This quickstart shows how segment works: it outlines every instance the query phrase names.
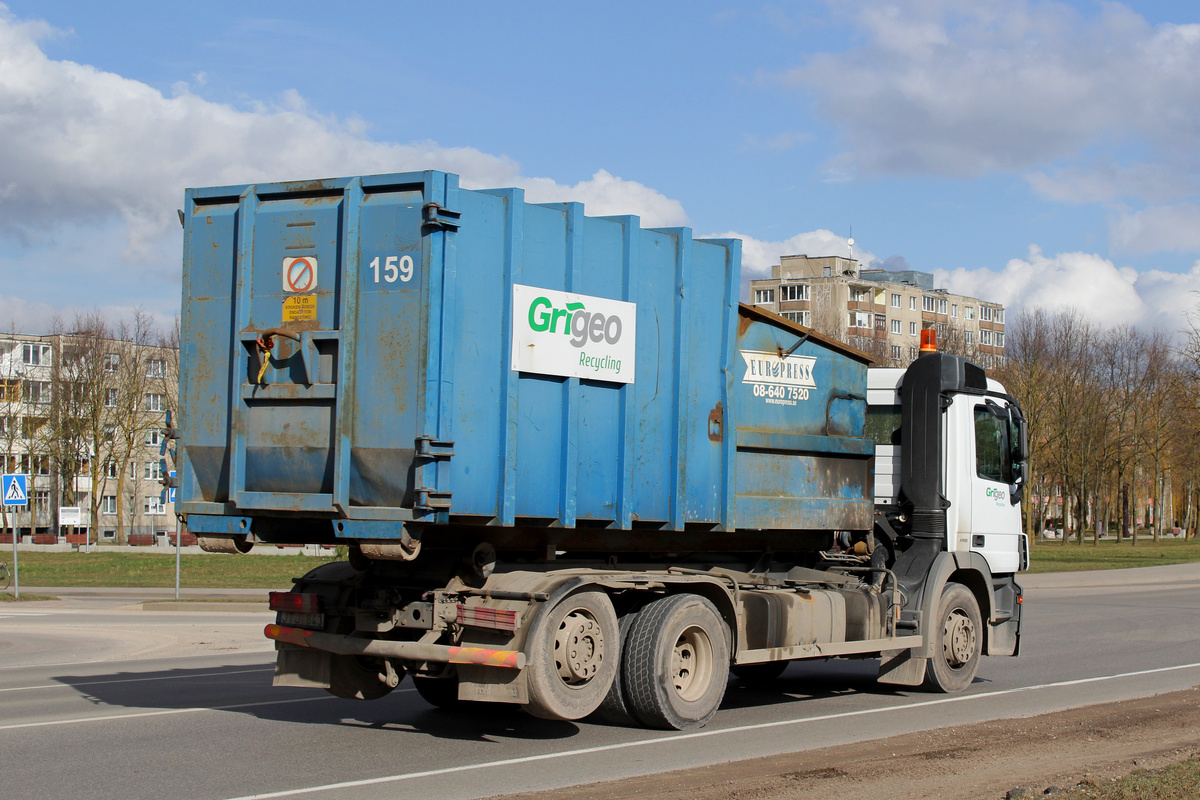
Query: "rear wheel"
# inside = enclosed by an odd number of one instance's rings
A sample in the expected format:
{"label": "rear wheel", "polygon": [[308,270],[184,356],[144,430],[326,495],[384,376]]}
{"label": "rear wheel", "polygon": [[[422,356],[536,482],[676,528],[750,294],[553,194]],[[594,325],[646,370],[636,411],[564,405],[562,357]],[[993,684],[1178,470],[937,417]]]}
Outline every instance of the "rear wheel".
{"label": "rear wheel", "polygon": [[385,660],[338,654],[329,654],[330,662],[330,680],[329,693],[344,699],[373,700],[389,694],[404,675],[403,671],[391,670],[392,679],[395,683],[388,683],[389,666]]}
{"label": "rear wheel", "polygon": [[444,709],[453,709],[462,707],[464,703],[458,698],[458,681],[456,676],[440,678],[418,676],[414,675],[413,682],[418,694],[427,702],[436,707]]}
{"label": "rear wheel", "polygon": [[729,669],[729,649],[726,626],[710,600],[693,594],[679,594],[660,599],[644,607],[633,622],[623,660],[623,676],[629,707],[640,721],[649,727],[678,730],[704,726],[718,710],[725,691]]}
{"label": "rear wheel", "polygon": [[961,691],[971,684],[977,672],[982,650],[982,620],[977,600],[967,587],[958,583],[947,583],[943,590],[934,622],[938,627],[934,634],[934,654],[928,664],[923,685],[928,690],[947,693]]}
{"label": "rear wheel", "polygon": [[[391,665],[384,659],[329,653],[329,693],[340,698],[367,700],[378,699],[390,693],[404,676],[403,668]],[[317,567],[306,574],[290,591],[320,595],[325,610],[342,606],[343,593],[348,593],[359,574],[348,562],[331,562]],[[355,632],[354,617],[330,615],[327,610],[324,630],[328,633],[350,635]]]}
{"label": "rear wheel", "polygon": [[744,683],[752,687],[758,687],[768,685],[777,680],[786,669],[790,662],[786,661],[775,661],[752,664],[735,665],[731,668],[731,672]]}
{"label": "rear wheel", "polygon": [[[618,669],[610,688],[602,703],[592,717],[611,725],[637,726],[638,722],[629,707],[627,700],[627,691],[624,687],[622,670]],[[628,634],[637,616],[636,611],[620,617],[619,622],[620,653],[627,653]]]}
{"label": "rear wheel", "polygon": [[529,699],[526,710],[535,716],[548,719],[573,720],[583,718],[597,709],[606,697],[616,675],[620,654],[620,641],[617,618],[610,599],[603,591],[586,589],[564,597],[544,613],[531,632],[526,645]]}

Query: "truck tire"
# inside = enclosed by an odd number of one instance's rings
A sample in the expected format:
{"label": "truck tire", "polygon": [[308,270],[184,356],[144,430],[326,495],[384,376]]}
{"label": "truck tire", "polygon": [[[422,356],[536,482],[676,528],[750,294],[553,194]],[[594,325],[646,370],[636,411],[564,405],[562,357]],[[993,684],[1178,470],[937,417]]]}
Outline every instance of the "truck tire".
{"label": "truck tire", "polygon": [[413,675],[413,684],[421,698],[435,707],[447,710],[461,708],[464,704],[458,697],[458,677],[436,678]]}
{"label": "truck tire", "polygon": [[[356,656],[329,653],[329,693],[342,699],[375,700],[387,695],[393,688],[378,678],[386,668],[382,660]],[[348,562],[330,562],[314,568],[296,583],[291,592],[319,594],[328,609],[341,604],[342,597],[359,574]],[[325,632],[346,635],[353,634],[355,625],[352,617],[326,615]],[[399,669],[399,678],[403,680],[404,672]]]}
{"label": "truck tire", "polygon": [[[611,725],[632,727],[639,725],[628,705],[626,689],[624,687],[623,670],[618,668],[610,689],[593,716],[594,720]],[[620,617],[618,625],[620,642],[620,653],[627,653],[628,634],[637,615],[636,611]]]}
{"label": "truck tire", "polygon": [[932,632],[934,653],[927,666],[923,686],[926,690],[945,693],[962,691],[972,683],[978,669],[982,651],[982,620],[977,600],[966,586],[951,582],[944,586],[933,623],[938,627]]}
{"label": "truck tire", "polygon": [[[393,688],[379,679],[383,666],[379,660],[355,656],[330,653],[330,684],[327,691],[337,697],[345,699],[372,700],[381,698],[391,692]],[[403,679],[404,672],[400,670],[399,675]]]}
{"label": "truck tire", "polygon": [[585,589],[566,596],[544,613],[531,632],[526,644],[529,701],[525,709],[534,716],[547,719],[568,720],[580,719],[594,712],[604,700],[616,676],[620,659],[620,641],[618,621],[610,599],[602,590]]}
{"label": "truck tire", "polygon": [[640,722],[648,727],[680,730],[704,726],[715,714],[724,696],[729,670],[729,648],[727,627],[710,601],[696,594],[679,594],[660,599],[644,607],[632,624],[622,665],[628,705]]}
{"label": "truck tire", "polygon": [[737,665],[731,667],[731,672],[744,683],[752,688],[768,686],[779,678],[789,665],[789,661],[774,661],[761,663]]}

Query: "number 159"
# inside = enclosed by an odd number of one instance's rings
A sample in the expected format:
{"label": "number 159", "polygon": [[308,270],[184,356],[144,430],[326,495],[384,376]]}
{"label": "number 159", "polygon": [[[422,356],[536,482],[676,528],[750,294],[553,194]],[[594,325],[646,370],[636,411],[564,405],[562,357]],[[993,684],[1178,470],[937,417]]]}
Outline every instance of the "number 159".
{"label": "number 159", "polygon": [[[407,255],[401,256],[392,255],[384,258],[382,268],[383,280],[388,283],[394,283],[398,278],[402,283],[412,280],[414,264],[412,257]],[[376,257],[370,262],[370,267],[373,271],[375,283],[379,283],[381,278],[381,257]]]}

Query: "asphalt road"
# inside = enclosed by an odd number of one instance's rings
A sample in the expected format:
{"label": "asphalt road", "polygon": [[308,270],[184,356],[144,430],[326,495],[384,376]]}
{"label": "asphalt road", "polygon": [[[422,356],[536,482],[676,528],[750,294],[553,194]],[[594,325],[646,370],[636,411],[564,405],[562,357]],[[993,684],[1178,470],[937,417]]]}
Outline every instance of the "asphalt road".
{"label": "asphalt road", "polygon": [[229,800],[248,797],[379,798],[472,798],[543,789],[842,744],[955,724],[1017,717],[1200,685],[1200,564],[1113,572],[1026,576],[1025,635],[1020,658],[985,658],[975,683],[964,695],[932,695],[877,686],[872,680],[875,661],[793,664],[773,691],[753,690],[732,679],[721,712],[701,731],[676,733],[538,720],[514,710],[447,712],[430,707],[405,683],[383,700],[365,703],[340,700],[319,691],[271,687],[272,651],[260,632],[271,617],[266,613],[144,612],[131,594],[95,592],[68,596],[63,602],[0,605],[0,796],[6,799],[59,797]]}

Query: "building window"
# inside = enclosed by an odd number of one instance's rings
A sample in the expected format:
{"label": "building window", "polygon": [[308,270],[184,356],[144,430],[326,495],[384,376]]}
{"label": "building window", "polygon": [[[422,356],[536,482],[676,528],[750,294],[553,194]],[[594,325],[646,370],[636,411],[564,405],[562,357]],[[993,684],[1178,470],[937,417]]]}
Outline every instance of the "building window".
{"label": "building window", "polygon": [[105,406],[111,408],[116,408],[118,401],[118,389],[110,388],[106,389],[105,400]]}
{"label": "building window", "polygon": [[994,310],[994,322],[1002,325],[1005,321],[1004,316],[1004,309],[998,308]]}
{"label": "building window", "polygon": [[105,472],[106,477],[111,478],[118,478],[118,464],[114,461],[111,460],[106,463]]}
{"label": "building window", "polygon": [[772,305],[774,302],[774,289],[756,289],[755,293],[754,305]]}
{"label": "building window", "polygon": [[50,494],[49,490],[42,489],[40,490],[33,490],[32,495],[33,505],[36,510],[48,510],[50,506]]}
{"label": "building window", "polygon": [[914,296],[910,296],[909,301],[909,306],[910,310],[916,310],[917,306],[917,298]]}
{"label": "building window", "polygon": [[164,410],[163,401],[163,395],[154,393],[145,395],[145,410],[153,412],[160,412]]}
{"label": "building window", "polygon": [[909,322],[909,336],[918,336],[917,322]]}
{"label": "building window", "polygon": [[938,301],[938,313],[943,315],[947,314],[947,305],[948,301],[943,298]]}
{"label": "building window", "polygon": [[115,495],[104,495],[102,498],[100,513],[107,515],[115,515],[117,512],[117,499]]}
{"label": "building window", "polygon": [[165,514],[165,508],[159,496],[145,496],[144,513],[148,516],[153,516]]}
{"label": "building window", "polygon": [[870,302],[871,300],[870,294],[867,290],[861,289],[850,289],[850,302]]}
{"label": "building window", "polygon": [[24,388],[25,401],[29,403],[42,404],[51,402],[50,382],[46,381],[25,381]]}
{"label": "building window", "polygon": [[975,341],[975,331],[967,329],[969,330],[964,331],[964,340],[966,344],[973,344]]}
{"label": "building window", "polygon": [[993,308],[985,306],[981,306],[980,309],[980,320],[983,321],[991,322],[993,318]]}
{"label": "building window", "polygon": [[909,359],[914,360],[918,357],[918,349],[914,347],[909,347]]}
{"label": "building window", "polygon": [[922,311],[927,312],[935,312],[936,308],[936,298],[928,296],[923,296],[922,301]]}
{"label": "building window", "polygon": [[781,286],[781,301],[808,301],[810,298],[809,289],[809,285],[805,284],[791,284]]}
{"label": "building window", "polygon": [[891,322],[891,333],[896,335],[900,335],[902,331],[902,325],[901,320],[897,319],[893,319]]}
{"label": "building window", "polygon": [[39,344],[24,344],[22,359],[25,365],[35,366],[46,365],[50,364],[50,346]]}
{"label": "building window", "polygon": [[901,346],[897,345],[892,345],[890,349],[891,349],[891,356],[892,360],[897,361],[901,360]]}
{"label": "building window", "polygon": [[996,331],[994,334],[994,343],[996,347],[1003,348],[1004,346],[1004,332],[1000,331]]}
{"label": "building window", "polygon": [[810,320],[810,311],[789,311],[787,312],[783,312],[782,316],[783,316],[791,321],[804,326],[811,327]]}
{"label": "building window", "polygon": [[119,354],[111,353],[105,354],[103,365],[103,371],[109,373],[114,373],[118,371],[120,360]]}
{"label": "building window", "polygon": [[981,345],[991,346],[993,341],[992,336],[992,330],[981,330],[979,333]]}
{"label": "building window", "polygon": [[880,315],[876,315],[874,322],[875,322],[874,326],[876,330],[882,331],[886,330],[887,325],[887,321],[885,316]]}
{"label": "building window", "polygon": [[899,309],[901,306],[901,295],[897,293],[891,293],[891,307]]}
{"label": "building window", "polygon": [[145,467],[144,478],[151,480],[161,480],[161,470],[160,463],[156,461],[149,461],[145,463]]}
{"label": "building window", "polygon": [[160,443],[160,430],[156,428],[149,431],[146,436],[146,446],[158,446]]}
{"label": "building window", "polygon": [[957,318],[958,314],[958,304],[951,304],[951,312],[950,316],[953,318]]}
{"label": "building window", "polygon": [[164,377],[165,373],[165,361],[161,359],[151,359],[146,362],[146,377],[159,378]]}
{"label": "building window", "polygon": [[850,311],[849,316],[848,328],[864,328],[869,329],[872,325],[872,314],[866,312],[856,311]]}
{"label": "building window", "polygon": [[964,319],[970,320],[974,320],[976,318],[974,306],[964,306]]}

